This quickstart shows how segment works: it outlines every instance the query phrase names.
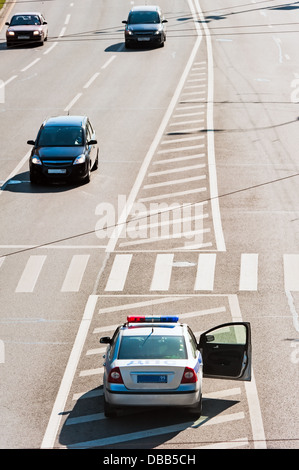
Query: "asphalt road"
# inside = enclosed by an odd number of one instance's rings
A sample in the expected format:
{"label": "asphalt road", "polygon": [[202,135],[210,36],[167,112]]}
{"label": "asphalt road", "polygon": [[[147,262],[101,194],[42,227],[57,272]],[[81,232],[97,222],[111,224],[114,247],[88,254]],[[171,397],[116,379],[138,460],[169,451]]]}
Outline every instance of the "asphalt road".
{"label": "asphalt road", "polygon": [[[299,326],[298,171],[296,156],[298,142],[299,65],[297,55],[299,8],[296,1],[216,1],[160,0],[169,25],[165,48],[125,50],[122,24],[133,2],[87,0],[34,2],[34,9],[43,11],[49,24],[49,40],[41,47],[6,48],[4,26],[0,32],[1,128],[0,173],[0,266],[1,324],[0,448],[124,448],[128,449],[263,448],[299,448],[298,399]],[[126,318],[126,312],[177,313],[198,333],[230,319],[250,321],[252,329],[254,379],[249,383],[213,380],[204,381],[202,417],[194,423],[180,411],[124,413],[114,421],[104,419],[102,396],[103,351],[98,340]],[[87,186],[53,185],[32,187],[29,182],[27,140],[35,138],[39,126],[47,116],[68,113],[90,115],[100,143],[100,165]],[[28,9],[27,2],[19,2],[4,13]]]}

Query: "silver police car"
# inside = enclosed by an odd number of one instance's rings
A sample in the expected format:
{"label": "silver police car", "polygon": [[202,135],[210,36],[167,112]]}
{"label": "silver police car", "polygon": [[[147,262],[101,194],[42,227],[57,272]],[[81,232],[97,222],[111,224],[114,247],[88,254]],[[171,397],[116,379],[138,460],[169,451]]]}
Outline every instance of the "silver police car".
{"label": "silver police car", "polygon": [[117,414],[117,410],[125,407],[170,406],[186,407],[192,412],[200,416],[202,403],[202,377],[236,380],[251,380],[251,337],[250,324],[246,322],[229,323],[223,324],[202,333],[198,343],[189,325],[179,322],[178,316],[128,316],[127,322],[117,328],[112,337],[100,337],[100,343],[108,344],[105,358],[103,382],[104,394],[104,412],[106,417],[112,417]]}

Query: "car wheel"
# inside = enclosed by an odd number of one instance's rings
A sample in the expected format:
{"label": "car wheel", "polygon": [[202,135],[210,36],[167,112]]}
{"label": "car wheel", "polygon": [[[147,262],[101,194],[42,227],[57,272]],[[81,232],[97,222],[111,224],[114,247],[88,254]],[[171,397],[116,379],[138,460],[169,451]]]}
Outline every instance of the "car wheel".
{"label": "car wheel", "polygon": [[104,399],[104,413],[105,417],[109,418],[116,417],[117,413],[117,411],[115,407],[106,402],[105,397]]}
{"label": "car wheel", "polygon": [[30,174],[30,180],[31,184],[38,184],[39,180],[38,180],[37,176],[31,173]]}
{"label": "car wheel", "polygon": [[98,169],[98,153],[96,159],[92,168],[92,172],[93,171]]}
{"label": "car wheel", "polygon": [[83,181],[84,184],[86,184],[90,182],[91,176],[91,169],[89,164],[88,174],[87,172],[87,174]]}
{"label": "car wheel", "polygon": [[200,399],[196,405],[190,408],[190,412],[198,417],[200,417],[202,412],[202,396],[201,394]]}
{"label": "car wheel", "polygon": [[128,49],[132,46],[130,44],[127,40],[125,43],[125,47]]}

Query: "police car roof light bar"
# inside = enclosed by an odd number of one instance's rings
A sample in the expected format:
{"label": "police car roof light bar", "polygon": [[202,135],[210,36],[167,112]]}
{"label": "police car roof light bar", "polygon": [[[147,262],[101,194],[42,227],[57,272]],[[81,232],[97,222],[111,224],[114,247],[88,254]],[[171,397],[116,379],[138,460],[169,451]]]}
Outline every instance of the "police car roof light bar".
{"label": "police car roof light bar", "polygon": [[147,322],[152,323],[156,322],[159,323],[165,322],[170,323],[175,323],[179,321],[179,317],[177,316],[128,316],[127,318],[127,322],[130,323],[143,323]]}

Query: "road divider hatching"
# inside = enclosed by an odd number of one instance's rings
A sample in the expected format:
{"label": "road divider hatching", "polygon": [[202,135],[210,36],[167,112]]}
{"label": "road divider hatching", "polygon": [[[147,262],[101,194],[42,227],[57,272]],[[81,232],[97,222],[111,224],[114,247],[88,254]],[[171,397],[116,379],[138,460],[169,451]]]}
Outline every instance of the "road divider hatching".
{"label": "road divider hatching", "polygon": [[116,209],[112,203],[102,202],[96,206],[95,214],[100,217],[95,226],[95,232],[98,238],[102,239],[109,238],[116,236],[117,238],[144,239],[148,238],[153,239],[169,237],[176,238],[184,238],[198,242],[202,242],[203,232],[203,220],[205,216],[203,212],[204,204],[200,203],[195,204],[189,203],[179,204],[181,203],[150,203],[148,206],[142,202],[135,202],[126,216],[126,222],[120,225],[117,235],[115,231],[120,215],[126,206],[127,202],[125,195],[119,195]]}

